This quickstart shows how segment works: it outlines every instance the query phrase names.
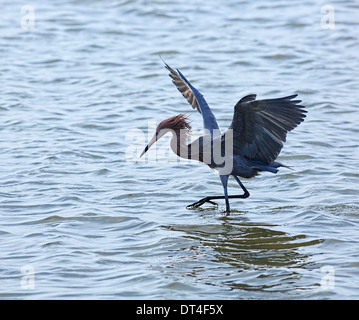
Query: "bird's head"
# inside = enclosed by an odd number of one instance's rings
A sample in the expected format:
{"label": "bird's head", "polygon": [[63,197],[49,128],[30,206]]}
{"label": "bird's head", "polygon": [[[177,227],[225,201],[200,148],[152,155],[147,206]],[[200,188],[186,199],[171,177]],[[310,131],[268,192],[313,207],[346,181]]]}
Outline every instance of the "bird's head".
{"label": "bird's head", "polygon": [[156,131],[153,137],[143,151],[140,156],[141,157],[146,153],[151,146],[168,132],[172,132],[178,135],[179,133],[183,131],[186,133],[190,132],[191,127],[187,119],[187,115],[180,114],[167,119],[166,119],[159,123],[159,124],[156,129]]}

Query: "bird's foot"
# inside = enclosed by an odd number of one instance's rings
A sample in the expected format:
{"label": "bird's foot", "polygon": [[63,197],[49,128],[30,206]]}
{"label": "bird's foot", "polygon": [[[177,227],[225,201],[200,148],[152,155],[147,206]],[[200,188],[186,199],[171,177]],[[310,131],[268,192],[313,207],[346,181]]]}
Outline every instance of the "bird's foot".
{"label": "bird's foot", "polygon": [[217,203],[210,200],[212,198],[206,197],[194,203],[187,206],[186,208],[188,209],[197,208],[201,206],[202,205],[207,202],[214,205],[218,206],[218,204]]}

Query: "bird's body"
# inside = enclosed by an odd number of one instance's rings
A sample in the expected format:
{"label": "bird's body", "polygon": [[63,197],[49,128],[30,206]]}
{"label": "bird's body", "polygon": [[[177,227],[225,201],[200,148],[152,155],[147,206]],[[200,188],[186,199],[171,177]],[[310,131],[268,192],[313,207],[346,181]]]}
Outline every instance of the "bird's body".
{"label": "bird's body", "polygon": [[[170,145],[174,153],[183,158],[197,160],[206,164],[212,169],[218,171],[224,190],[224,196],[216,196],[206,197],[188,207],[198,207],[207,201],[213,204],[212,199],[226,199],[226,212],[230,213],[229,198],[246,198],[250,195],[237,176],[250,179],[262,171],[277,173],[279,167],[284,166],[275,160],[281,150],[286,139],[287,132],[292,130],[304,120],[306,112],[300,104],[301,100],[292,100],[298,95],[293,95],[276,99],[256,100],[256,95],[252,94],[244,97],[234,106],[234,115],[231,125],[224,133],[220,132],[216,119],[201,93],[189,83],[179,70],[175,71],[165,63],[166,68],[170,71],[170,76],[178,89],[191,105],[202,114],[204,134],[188,145],[188,139],[191,127],[186,116],[181,114],[162,121],[157,127],[156,133],[143,152],[141,156],[160,138],[168,132],[172,132],[172,137]],[[233,176],[245,192],[241,195],[228,195],[227,184],[229,176]]]}

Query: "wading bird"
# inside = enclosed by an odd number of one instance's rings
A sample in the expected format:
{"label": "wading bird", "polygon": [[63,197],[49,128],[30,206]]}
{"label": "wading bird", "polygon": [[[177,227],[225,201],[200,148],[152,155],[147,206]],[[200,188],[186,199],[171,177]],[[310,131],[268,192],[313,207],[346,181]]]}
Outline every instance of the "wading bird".
{"label": "wading bird", "polygon": [[[154,143],[170,131],[173,135],[170,144],[171,148],[178,156],[188,159],[195,159],[206,164],[217,171],[224,189],[224,196],[208,196],[186,207],[189,208],[196,208],[207,202],[216,205],[212,200],[225,199],[226,213],[230,213],[229,198],[246,198],[250,195],[238,177],[251,178],[257,175],[261,171],[277,173],[279,167],[285,166],[279,162],[275,161],[285,142],[287,133],[293,129],[304,120],[306,111],[300,104],[301,100],[293,100],[298,94],[275,99],[256,100],[256,94],[245,95],[235,106],[233,119],[229,128],[222,134],[219,129],[216,119],[201,93],[190,83],[178,69],[174,70],[164,62],[169,74],[177,88],[193,108],[198,110],[203,118],[204,135],[188,145],[188,140],[191,127],[185,115],[180,114],[160,122],[153,137],[145,148],[140,157],[142,157]],[[238,195],[228,195],[227,188],[228,179],[231,174],[245,193]]]}

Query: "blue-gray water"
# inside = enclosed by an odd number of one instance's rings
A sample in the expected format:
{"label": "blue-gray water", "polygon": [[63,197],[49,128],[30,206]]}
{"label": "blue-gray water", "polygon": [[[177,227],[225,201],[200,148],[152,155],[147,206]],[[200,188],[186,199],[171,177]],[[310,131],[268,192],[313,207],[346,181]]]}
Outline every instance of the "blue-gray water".
{"label": "blue-gray water", "polygon": [[[61,299],[65,298],[134,299],[354,299],[359,297],[359,132],[358,128],[359,56],[358,30],[359,4],[355,1],[333,1],[334,21],[325,15],[326,1],[155,1],[33,0],[26,2],[34,11],[34,27],[24,17],[28,11],[20,11],[25,2],[5,0],[1,4],[0,35],[0,179],[0,297],[7,299]],[[308,111],[307,119],[289,135],[279,159],[294,170],[282,168],[277,175],[265,173],[251,180],[242,180],[252,196],[246,200],[231,200],[232,214],[227,217],[223,215],[224,203],[220,201],[218,209],[209,205],[197,210],[187,210],[185,206],[206,195],[222,194],[222,187],[217,176],[204,164],[168,161],[162,153],[155,162],[156,149],[151,149],[146,162],[133,162],[153,133],[153,125],[168,117],[181,113],[189,114],[195,132],[202,128],[201,116],[191,108],[174,87],[159,56],[172,66],[180,69],[203,94],[215,113],[222,130],[230,125],[235,103],[246,94],[255,93],[261,98],[272,98],[298,93]],[[231,194],[241,191],[232,180],[228,189]],[[165,138],[158,147],[168,145]]]}

